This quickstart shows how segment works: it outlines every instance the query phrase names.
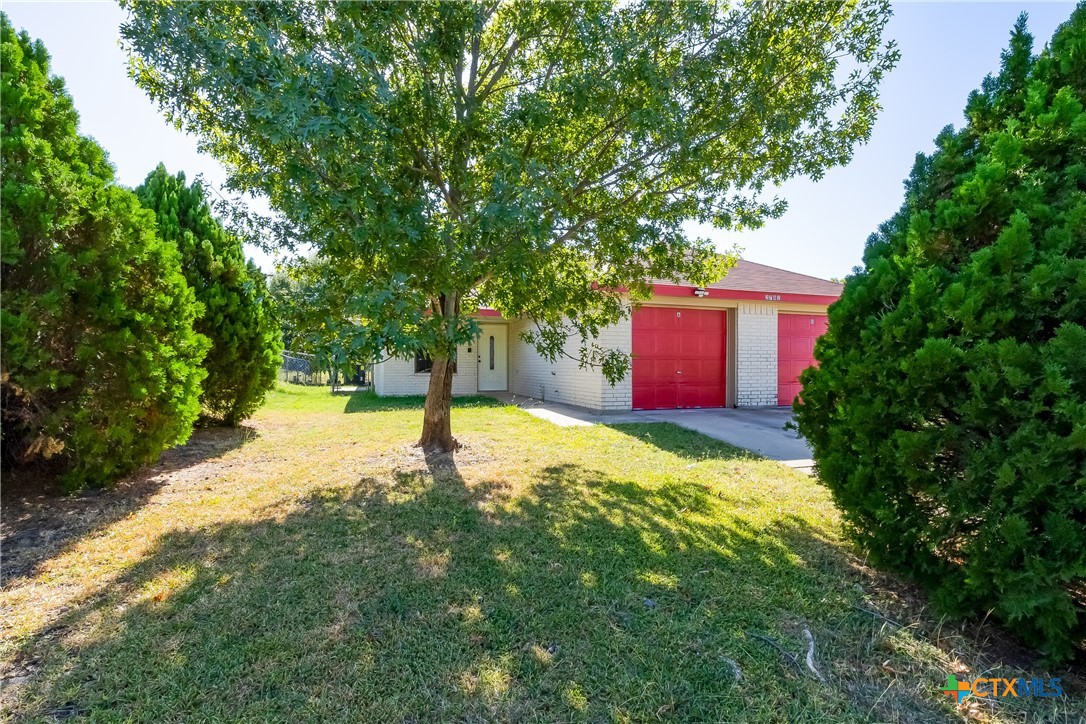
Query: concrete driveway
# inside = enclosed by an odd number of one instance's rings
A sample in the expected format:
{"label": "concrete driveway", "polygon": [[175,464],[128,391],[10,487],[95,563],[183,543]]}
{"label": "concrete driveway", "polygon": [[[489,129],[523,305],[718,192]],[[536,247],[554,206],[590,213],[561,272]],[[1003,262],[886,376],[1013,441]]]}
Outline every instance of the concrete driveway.
{"label": "concrete driveway", "polygon": [[599,414],[556,403],[544,402],[530,398],[503,393],[493,395],[503,401],[521,407],[531,414],[561,426],[580,426],[596,424],[641,423],[668,422],[757,453],[791,467],[810,473],[813,462],[808,444],[795,430],[785,430],[785,425],[792,420],[791,408],[731,408],[640,411],[625,413]]}
{"label": "concrete driveway", "polygon": [[810,448],[805,440],[794,430],[786,430],[785,425],[793,420],[790,408],[723,408],[719,409],[699,409],[643,411],[615,415],[625,422],[668,422],[757,453],[792,467],[809,470],[813,464]]}

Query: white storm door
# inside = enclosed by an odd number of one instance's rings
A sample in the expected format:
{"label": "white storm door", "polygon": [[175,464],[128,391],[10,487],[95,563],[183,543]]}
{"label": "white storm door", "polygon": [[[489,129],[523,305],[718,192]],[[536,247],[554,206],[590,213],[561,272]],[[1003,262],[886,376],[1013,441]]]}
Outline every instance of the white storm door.
{"label": "white storm door", "polygon": [[482,333],[478,344],[479,358],[478,379],[478,391],[503,391],[508,389],[507,362],[507,327],[503,325],[481,325]]}

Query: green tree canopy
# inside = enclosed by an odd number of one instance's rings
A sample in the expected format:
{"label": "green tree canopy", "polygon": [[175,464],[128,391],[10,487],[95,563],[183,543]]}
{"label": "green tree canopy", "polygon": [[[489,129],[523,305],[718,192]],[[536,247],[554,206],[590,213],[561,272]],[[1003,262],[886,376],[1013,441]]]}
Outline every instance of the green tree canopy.
{"label": "green tree canopy", "polygon": [[121,31],[131,55],[131,74],[171,119],[201,138],[202,147],[226,164],[234,191],[265,195],[278,213],[281,238],[315,243],[323,258],[348,261],[351,307],[374,357],[425,350],[434,360],[421,444],[454,447],[448,420],[452,352],[478,332],[469,315],[482,299],[509,317],[531,317],[540,330],[528,338],[549,359],[558,356],[570,334],[585,340],[582,363],[598,365],[613,382],[627,373],[628,355],[592,343],[599,329],[628,313],[623,295],[647,295],[646,279],[684,277],[705,283],[726,267],[707,240],[689,238],[683,224],[691,219],[724,227],[754,226],[784,210],[783,201],[763,196],[764,188],[800,174],[818,177],[825,169],[849,161],[854,146],[869,136],[877,108],[876,86],[898,54],[880,38],[889,10],[882,0],[817,3],[632,2],[148,3],[125,0],[131,17]]}
{"label": "green tree canopy", "polygon": [[349,307],[352,291],[342,278],[341,269],[334,264],[312,256],[298,257],[278,267],[269,284],[270,293],[274,298],[286,348],[291,351],[312,354],[318,367],[350,376],[355,368],[375,361],[366,345],[367,333],[356,320],[349,318],[344,311]]}
{"label": "green tree canopy", "polygon": [[820,477],[829,486],[855,534],[877,563],[903,570],[931,587],[946,610],[993,615],[1011,624],[1030,643],[1051,654],[1064,657],[1086,638],[1082,593],[1086,584],[1086,61],[1086,5],[1080,4],[1043,53],[1034,58],[1024,16],[1015,28],[999,74],[989,77],[967,103],[965,128],[943,130],[932,156],[919,156],[907,184],[905,205],[868,240],[863,268],[847,280],[841,300],[830,308],[828,334],[815,346],[819,367],[803,374],[803,402],[796,407],[800,430],[812,443]]}
{"label": "green tree canopy", "polygon": [[323,300],[308,283],[308,277],[298,269],[306,264],[306,260],[292,260],[288,263],[277,266],[275,274],[269,279],[268,289],[275,303],[277,317],[280,323],[284,349],[290,352],[315,354],[319,345],[321,321],[314,312],[322,312],[339,317],[341,310],[326,307]]}
{"label": "green tree canopy", "polygon": [[6,463],[28,463],[45,458],[61,464],[68,487],[105,483],[155,457],[165,448],[187,439],[199,410],[198,397],[207,340],[194,332],[193,323],[201,308],[181,273],[177,249],[156,236],[154,221],[132,193],[113,184],[113,171],[99,145],[77,133],[78,116],[60,78],[49,75],[49,57],[43,45],[14,30],[6,16],[0,13],[0,120],[3,130],[0,270],[3,292],[0,314],[2,329],[3,444]]}
{"label": "green tree canopy", "polygon": [[171,177],[161,163],[135,191],[142,204],[155,213],[160,235],[179,249],[184,276],[204,307],[204,314],[196,321],[196,329],[212,342],[203,364],[208,373],[203,383],[200,400],[206,416],[233,425],[250,416],[262,403],[266,392],[274,386],[281,359],[281,335],[263,273],[245,257],[242,242],[226,231],[212,213],[203,188],[199,181],[187,186],[183,172]]}

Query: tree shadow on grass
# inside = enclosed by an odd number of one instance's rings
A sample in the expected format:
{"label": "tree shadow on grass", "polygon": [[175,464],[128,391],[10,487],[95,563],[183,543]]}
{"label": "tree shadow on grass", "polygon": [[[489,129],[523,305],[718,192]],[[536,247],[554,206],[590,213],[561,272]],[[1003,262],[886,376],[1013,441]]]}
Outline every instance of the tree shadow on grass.
{"label": "tree shadow on grass", "polygon": [[605,425],[609,428],[647,444],[685,459],[698,460],[722,459],[740,461],[767,460],[769,459],[749,450],[741,448],[669,422],[639,422],[635,423],[616,423]]}
{"label": "tree shadow on grass", "polygon": [[0,584],[6,586],[19,578],[35,576],[43,563],[57,556],[81,539],[107,527],[140,507],[176,475],[219,457],[255,438],[257,434],[253,428],[244,425],[236,427],[198,427],[185,444],[165,451],[154,465],[142,468],[110,488],[89,490],[66,496],[52,478],[29,478],[17,476],[5,480],[3,487],[3,535],[0,545],[2,556]]}
{"label": "tree shadow on grass", "polygon": [[[800,720],[865,721],[884,712],[847,694],[830,669],[831,685],[817,684],[747,632],[767,634],[797,652],[803,623],[832,648],[835,628],[857,596],[840,580],[847,575],[839,551],[798,517],[777,517],[759,526],[747,516],[733,515],[708,491],[684,482],[649,487],[570,463],[541,468],[523,490],[499,480],[466,483],[451,456],[428,455],[424,463],[381,480],[366,477],[351,489],[327,489],[306,497],[285,517],[173,532],[161,537],[145,559],[21,648],[20,657],[42,661],[40,674],[14,694],[17,714],[82,713],[101,719],[154,720],[424,721],[666,719],[679,721]],[[921,710],[930,720],[944,714],[930,706]]]}
{"label": "tree shadow on grass", "polygon": [[[378,397],[372,390],[364,390],[353,393],[348,397],[344,409],[345,413],[390,411],[412,409],[423,409],[425,402],[425,396]],[[497,407],[503,404],[494,398],[485,396],[458,396],[453,398],[452,405],[455,408],[484,407]]]}

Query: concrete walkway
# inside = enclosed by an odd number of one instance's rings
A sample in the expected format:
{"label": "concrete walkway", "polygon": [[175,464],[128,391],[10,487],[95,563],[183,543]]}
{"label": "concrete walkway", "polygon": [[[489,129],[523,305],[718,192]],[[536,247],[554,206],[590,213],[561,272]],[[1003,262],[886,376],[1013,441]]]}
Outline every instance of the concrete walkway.
{"label": "concrete walkway", "polygon": [[494,397],[506,403],[521,407],[534,416],[560,426],[587,426],[597,424],[643,423],[668,422],[757,453],[791,467],[810,473],[813,462],[809,445],[793,430],[786,430],[785,425],[793,419],[789,408],[732,408],[637,411],[625,413],[597,413],[570,406],[507,393],[492,393]]}

